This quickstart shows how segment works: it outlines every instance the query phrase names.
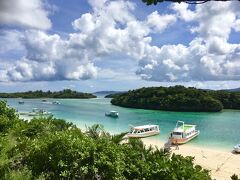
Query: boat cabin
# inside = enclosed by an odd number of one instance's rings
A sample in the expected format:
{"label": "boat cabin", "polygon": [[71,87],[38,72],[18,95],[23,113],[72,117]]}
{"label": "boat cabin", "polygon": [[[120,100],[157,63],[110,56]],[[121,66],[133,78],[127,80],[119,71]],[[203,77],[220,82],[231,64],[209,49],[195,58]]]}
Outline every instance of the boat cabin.
{"label": "boat cabin", "polygon": [[159,131],[159,126],[157,125],[143,125],[145,126],[141,126],[133,127],[132,129],[132,133],[142,133],[152,131]]}
{"label": "boat cabin", "polygon": [[194,132],[195,134],[196,125],[183,124],[185,123],[182,121],[178,121],[175,128],[171,134],[172,139],[173,138],[180,139],[185,138],[192,135]]}
{"label": "boat cabin", "polygon": [[195,137],[199,135],[200,131],[198,130],[196,130],[196,125],[185,124],[183,121],[177,121],[176,127],[174,129],[171,133],[170,136],[170,140],[171,140],[173,144],[181,144],[185,143],[189,141]]}
{"label": "boat cabin", "polygon": [[132,127],[131,132],[128,133],[128,137],[145,137],[155,135],[160,133],[160,130],[158,125],[142,125],[144,126],[140,126]]}
{"label": "boat cabin", "polygon": [[105,113],[105,116],[116,117],[120,116],[118,115],[120,114],[116,111],[112,111]]}

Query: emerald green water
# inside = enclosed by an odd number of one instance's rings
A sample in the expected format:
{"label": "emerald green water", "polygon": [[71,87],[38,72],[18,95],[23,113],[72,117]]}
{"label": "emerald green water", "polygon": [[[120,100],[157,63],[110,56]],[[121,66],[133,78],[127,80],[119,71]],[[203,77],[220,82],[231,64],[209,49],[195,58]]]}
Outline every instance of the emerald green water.
{"label": "emerald green water", "polygon": [[[98,98],[94,99],[81,100],[77,99],[57,99],[62,104],[54,105],[51,102],[55,100],[48,99],[50,102],[43,103],[40,99],[24,99],[25,103],[22,105],[18,104],[19,99],[6,99],[9,105],[19,111],[30,111],[34,108],[43,108],[53,113],[55,117],[62,118],[74,123],[80,127],[90,126],[97,123],[104,125],[105,129],[112,133],[117,133],[127,131],[129,130],[129,125],[138,126],[136,125],[153,124],[159,124],[161,132],[158,136],[151,137],[162,141],[166,141],[170,132],[175,126],[177,120],[185,121],[185,123],[196,124],[201,133],[198,137],[188,143],[190,144],[205,147],[226,149],[227,150],[231,150],[234,145],[240,142],[240,111],[236,110],[223,110],[222,112],[214,113],[173,112],[149,110],[135,109],[124,108],[111,105],[110,100],[111,99]],[[104,115],[106,111],[115,110],[119,112],[119,118],[115,119]]]}

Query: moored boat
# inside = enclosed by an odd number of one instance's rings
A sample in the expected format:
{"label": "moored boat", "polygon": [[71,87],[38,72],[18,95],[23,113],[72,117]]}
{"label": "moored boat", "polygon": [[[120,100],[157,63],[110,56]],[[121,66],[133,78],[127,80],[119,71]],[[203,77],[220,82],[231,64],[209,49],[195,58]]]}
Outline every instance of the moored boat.
{"label": "moored boat", "polygon": [[106,112],[105,115],[106,116],[114,117],[118,117],[119,115],[120,114],[116,111],[109,111],[111,112]]}
{"label": "moored boat", "polygon": [[34,109],[30,112],[21,112],[20,115],[35,116],[48,116],[52,115],[52,113],[47,111],[43,109],[33,108]]}
{"label": "moored boat", "polygon": [[129,138],[142,138],[151,136],[156,135],[160,133],[160,130],[158,125],[142,125],[144,126],[140,126],[132,127],[130,132],[126,135]]}
{"label": "moored boat", "polygon": [[240,144],[238,144],[234,146],[234,152],[239,153],[240,153]]}
{"label": "moored boat", "polygon": [[53,101],[52,104],[53,104],[57,105],[61,103],[58,101]]}
{"label": "moored boat", "polygon": [[18,104],[24,104],[24,101],[19,101]]}
{"label": "moored boat", "polygon": [[171,133],[169,139],[172,144],[184,144],[196,137],[200,134],[200,131],[198,130],[196,130],[196,125],[185,124],[183,121],[177,121],[176,127],[174,129]]}

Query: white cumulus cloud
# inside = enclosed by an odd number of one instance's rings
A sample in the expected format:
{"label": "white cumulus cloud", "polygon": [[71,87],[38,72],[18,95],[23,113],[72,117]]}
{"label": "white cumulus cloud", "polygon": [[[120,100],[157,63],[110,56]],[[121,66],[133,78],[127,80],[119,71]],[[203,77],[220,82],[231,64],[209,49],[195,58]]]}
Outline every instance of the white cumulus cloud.
{"label": "white cumulus cloud", "polygon": [[[57,34],[51,34],[38,30],[25,30],[20,41],[27,53],[13,64],[1,71],[1,81],[39,81],[43,80],[47,81],[56,80],[69,80],[90,79],[96,77],[99,68],[94,65],[95,58],[102,58],[116,54],[120,56],[129,56],[130,58],[139,60],[150,55],[146,53],[155,50],[150,46],[151,40],[149,33],[157,31],[163,31],[169,26],[175,22],[176,18],[172,15],[162,15],[156,12],[149,15],[146,20],[140,21],[134,16],[133,12],[135,8],[135,4],[127,1],[89,1],[92,6],[93,12],[83,14],[77,19],[73,21],[72,25],[76,32],[69,34],[69,38],[63,39]],[[161,24],[157,24],[158,20],[162,21]]]}
{"label": "white cumulus cloud", "polygon": [[49,18],[48,17],[48,12],[44,7],[42,0],[0,0],[0,24],[6,25],[10,25],[34,28],[41,29],[47,29],[51,28],[51,22]]}
{"label": "white cumulus cloud", "polygon": [[167,26],[176,22],[176,17],[173,15],[168,14],[164,15],[160,15],[157,11],[154,11],[154,12],[150,14],[147,18],[147,24],[151,27],[157,32],[161,32],[167,28]]}
{"label": "white cumulus cloud", "polygon": [[24,38],[22,40],[22,44],[25,46],[27,54],[19,60],[17,60],[13,65],[8,65],[5,69],[1,70],[1,76],[0,80],[5,81],[28,81],[35,80],[33,81],[52,80],[59,80],[82,79],[87,79],[95,77],[97,73],[96,67],[94,67],[93,63],[89,61],[86,53],[78,49],[75,49],[74,44],[69,41],[65,41],[61,39],[57,34],[49,35],[44,32],[34,30],[30,30],[25,32]]}
{"label": "white cumulus cloud", "polygon": [[[137,9],[135,3],[121,0],[116,1],[104,0],[89,0],[93,10],[80,16],[71,23],[75,32],[64,39],[57,34],[51,34],[38,30],[27,30],[21,38],[21,44],[25,47],[26,54],[14,63],[7,63],[6,68],[0,70],[0,81],[32,81],[71,80],[88,79],[96,77],[99,69],[95,63],[95,59],[102,59],[103,62],[105,57],[118,56],[127,56],[127,59],[134,59],[138,65],[136,74],[146,80],[155,81],[170,81],[174,82],[195,81],[240,80],[240,67],[239,63],[240,53],[240,44],[233,44],[229,42],[230,35],[233,30],[238,32],[239,16],[240,13],[234,2],[209,2],[191,9],[185,4],[176,4],[170,7],[175,12],[171,14],[162,14],[156,11],[149,14],[145,19],[140,21],[134,14]],[[191,24],[191,31],[188,33],[194,33],[195,37],[188,45],[178,44],[171,44],[160,46],[156,46],[152,44],[152,34],[156,33],[160,35],[170,26],[178,21]]]}
{"label": "white cumulus cloud", "polygon": [[239,64],[240,60],[239,55],[240,44],[233,44],[229,43],[229,37],[232,30],[238,31],[239,15],[240,11],[239,6],[236,2],[209,2],[202,5],[197,5],[194,10],[190,10],[187,4],[181,3],[170,7],[175,10],[179,18],[186,22],[192,22],[197,25],[192,28],[192,32],[196,34],[196,37],[187,45],[167,45],[156,48],[154,58],[147,56],[139,62],[140,69],[136,72],[146,80],[159,81],[171,81],[175,82],[188,81],[209,81],[232,80],[240,80],[240,69]]}

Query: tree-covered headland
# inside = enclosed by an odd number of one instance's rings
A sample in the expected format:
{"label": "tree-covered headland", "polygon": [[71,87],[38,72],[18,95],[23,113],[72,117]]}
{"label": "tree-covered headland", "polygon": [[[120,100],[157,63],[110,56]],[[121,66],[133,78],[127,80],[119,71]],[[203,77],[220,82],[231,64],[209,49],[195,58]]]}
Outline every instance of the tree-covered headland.
{"label": "tree-covered headland", "polygon": [[162,110],[175,111],[179,111],[216,112],[220,111],[224,108],[225,109],[240,109],[240,93],[238,92],[217,91],[209,90],[204,90],[198,89],[191,87],[187,88],[183,86],[175,86],[171,87],[154,87],[142,88],[134,90],[129,91],[125,93],[109,96],[113,98],[111,101],[111,104],[125,107],[147,109]]}
{"label": "tree-covered headland", "polygon": [[92,94],[88,93],[84,93],[75,91],[68,89],[63,89],[65,90],[55,92],[47,91],[45,92],[41,90],[33,91],[24,92],[8,93],[0,93],[0,97],[3,98],[76,98],[81,99],[96,98],[96,96]]}
{"label": "tree-covered headland", "polygon": [[60,119],[55,119],[51,117],[45,118],[34,119],[30,121],[25,121],[19,118],[14,109],[7,107],[5,102],[0,101],[0,177],[4,180],[22,179],[26,180],[35,179],[94,179],[174,179],[183,179],[206,180],[211,179],[209,172],[198,165],[193,165],[194,157],[184,157],[180,155],[172,154],[168,151],[144,146],[141,140],[133,139],[126,143],[120,143],[125,133],[113,136],[108,133],[98,124],[88,128],[86,132],[83,132],[73,124]]}

